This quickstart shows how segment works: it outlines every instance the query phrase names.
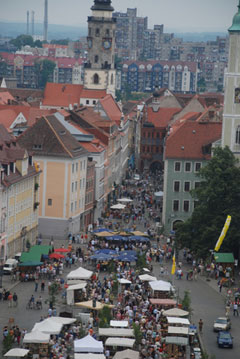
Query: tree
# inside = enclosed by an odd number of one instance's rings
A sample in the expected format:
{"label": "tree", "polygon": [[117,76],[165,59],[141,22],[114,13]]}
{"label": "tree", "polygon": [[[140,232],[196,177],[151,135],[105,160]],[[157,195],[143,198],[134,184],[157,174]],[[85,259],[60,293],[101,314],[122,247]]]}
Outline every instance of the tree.
{"label": "tree", "polygon": [[14,342],[13,337],[9,334],[4,338],[3,343],[3,349],[2,351],[3,355],[9,351],[12,347]]}
{"label": "tree", "polygon": [[142,333],[140,327],[140,326],[135,323],[133,323],[133,326],[134,334],[136,342],[136,346],[139,346],[141,343],[142,337]]}
{"label": "tree", "polygon": [[65,45],[69,45],[68,44],[70,40],[68,39],[61,39],[57,40],[51,40],[51,44]]}
{"label": "tree", "polygon": [[147,266],[146,259],[146,255],[144,252],[142,255],[138,254],[137,259],[136,266],[138,270],[140,270]]}
{"label": "tree", "polygon": [[56,297],[59,292],[60,285],[57,283],[52,283],[49,287],[49,297],[46,301],[49,305],[50,308],[54,308],[56,304],[57,300],[56,301]]}
{"label": "tree", "polygon": [[52,76],[56,64],[52,61],[45,59],[44,60],[40,59],[35,61],[35,72],[37,76],[38,87],[43,88],[45,87],[47,82],[49,81],[51,76]]}
{"label": "tree", "polygon": [[36,40],[34,43],[34,47],[42,48],[42,42],[40,40]]}
{"label": "tree", "polygon": [[201,181],[199,187],[191,192],[192,195],[197,204],[191,217],[184,223],[179,224],[176,233],[176,243],[180,248],[186,247],[193,251],[197,257],[207,258],[210,249],[214,249],[217,240],[226,221],[227,215],[231,215],[232,219],[228,232],[221,248],[224,251],[232,251],[238,256],[240,237],[239,225],[240,219],[240,170],[237,166],[238,162],[228,147],[222,148],[219,147],[214,150],[214,154],[211,160],[200,170],[199,175]]}
{"label": "tree", "polygon": [[190,296],[189,291],[184,291],[184,297],[181,302],[182,306],[182,309],[186,311],[191,312],[191,300]]}
{"label": "tree", "polygon": [[103,328],[107,328],[110,327],[110,322],[112,319],[111,308],[105,305],[101,311],[99,311],[99,319],[100,319],[99,323],[99,327]]}
{"label": "tree", "polygon": [[32,36],[28,35],[21,34],[23,35],[20,35],[16,38],[11,40],[10,43],[17,47],[19,49],[23,48],[21,47],[27,45],[28,45],[32,47],[34,44],[34,42]]}

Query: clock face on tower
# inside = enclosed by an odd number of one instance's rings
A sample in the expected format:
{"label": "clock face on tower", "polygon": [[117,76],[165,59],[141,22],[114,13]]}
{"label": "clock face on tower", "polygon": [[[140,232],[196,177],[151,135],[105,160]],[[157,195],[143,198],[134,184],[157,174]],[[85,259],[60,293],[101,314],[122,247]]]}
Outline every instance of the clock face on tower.
{"label": "clock face on tower", "polygon": [[92,48],[92,39],[88,39],[88,47],[89,49]]}
{"label": "clock face on tower", "polygon": [[110,49],[111,47],[111,41],[109,40],[105,40],[104,39],[103,44],[104,49]]}

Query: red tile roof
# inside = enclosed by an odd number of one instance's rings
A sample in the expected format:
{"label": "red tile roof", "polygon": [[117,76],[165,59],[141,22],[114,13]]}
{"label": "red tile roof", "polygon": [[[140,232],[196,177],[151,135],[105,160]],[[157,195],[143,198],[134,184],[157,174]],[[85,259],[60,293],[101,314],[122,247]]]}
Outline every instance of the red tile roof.
{"label": "red tile roof", "polygon": [[93,153],[100,153],[104,151],[105,150],[105,146],[102,145],[104,144],[95,144],[92,142],[82,142],[80,141],[81,146],[87,150],[88,152]]}
{"label": "red tile roof", "polygon": [[83,85],[65,84],[51,83],[47,83],[44,93],[44,98],[42,104],[44,106],[66,107],[69,107],[70,103],[73,107],[74,104],[79,104],[80,102],[80,97],[83,89]]}
{"label": "red tile roof", "polygon": [[174,115],[182,110],[181,108],[159,108],[157,112],[154,112],[152,108],[148,106],[147,111],[147,121],[153,123],[155,127],[164,128],[166,128],[168,125],[173,116]]}
{"label": "red tile roof", "polygon": [[3,92],[0,92],[0,104],[8,104],[9,99],[11,101],[15,100],[14,99],[14,97],[7,91]]}
{"label": "red tile roof", "polygon": [[98,99],[104,98],[106,95],[106,90],[97,90],[83,89],[81,93],[81,98],[85,98]]}
{"label": "red tile roof", "polygon": [[57,110],[42,110],[38,108],[26,106],[10,105],[0,105],[0,123],[4,125],[5,128],[9,130],[13,122],[20,113],[22,113],[26,119],[27,121],[27,126],[29,127],[33,125],[39,117],[50,114],[55,112]]}
{"label": "red tile roof", "polygon": [[110,120],[115,121],[119,127],[121,121],[122,115],[122,113],[118,105],[111,95],[108,95],[101,99],[100,102],[103,108]]}
{"label": "red tile roof", "polygon": [[202,153],[202,147],[221,139],[222,123],[218,122],[208,122],[204,123],[196,121],[188,120],[183,121],[179,120],[178,123],[178,128],[173,129],[166,141],[165,159],[175,159],[209,159],[210,156]]}

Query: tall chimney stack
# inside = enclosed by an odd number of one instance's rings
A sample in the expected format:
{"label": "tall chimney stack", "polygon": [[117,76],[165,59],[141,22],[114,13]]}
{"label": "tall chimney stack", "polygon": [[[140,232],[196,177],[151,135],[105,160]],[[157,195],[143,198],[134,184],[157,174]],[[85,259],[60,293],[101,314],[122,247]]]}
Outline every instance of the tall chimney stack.
{"label": "tall chimney stack", "polygon": [[29,35],[29,11],[27,11],[27,35]]}
{"label": "tall chimney stack", "polygon": [[34,17],[35,13],[33,10],[31,13],[31,24],[32,22],[31,26],[32,24],[32,30],[31,28],[32,32],[31,30],[31,35],[34,36]]}
{"label": "tall chimney stack", "polygon": [[45,0],[44,13],[44,41],[47,41],[48,35],[48,0]]}

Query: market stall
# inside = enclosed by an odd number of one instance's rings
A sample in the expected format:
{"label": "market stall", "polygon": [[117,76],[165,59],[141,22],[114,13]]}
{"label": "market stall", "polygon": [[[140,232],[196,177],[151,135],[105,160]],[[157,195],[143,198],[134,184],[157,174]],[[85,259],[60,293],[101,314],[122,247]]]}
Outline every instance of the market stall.
{"label": "market stall", "polygon": [[91,336],[92,335],[88,335],[82,339],[74,340],[74,352],[83,353],[103,353],[104,349],[103,347],[103,343],[100,341],[98,341]]}
{"label": "market stall", "polygon": [[75,270],[70,272],[67,276],[67,280],[89,280],[91,277],[93,273],[93,272],[83,268],[84,267],[80,267]]}
{"label": "market stall", "polygon": [[140,354],[139,353],[139,352],[131,350],[132,349],[128,349],[126,350],[125,350],[118,352],[114,355],[113,359],[139,359]]}
{"label": "market stall", "polygon": [[67,304],[69,305],[73,305],[77,302],[81,302],[84,298],[85,289],[88,283],[84,282],[82,283],[71,285],[67,288]]}
{"label": "market stall", "polygon": [[174,289],[170,282],[162,281],[163,280],[160,280],[156,281],[149,282],[150,287],[154,298],[163,298],[161,299],[169,298],[172,292],[173,294]]}

